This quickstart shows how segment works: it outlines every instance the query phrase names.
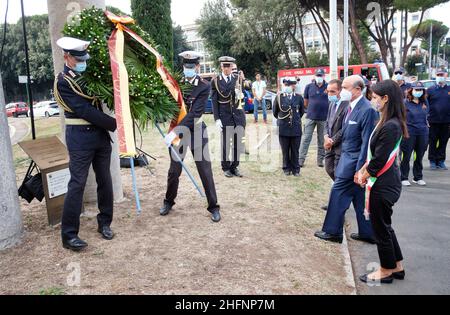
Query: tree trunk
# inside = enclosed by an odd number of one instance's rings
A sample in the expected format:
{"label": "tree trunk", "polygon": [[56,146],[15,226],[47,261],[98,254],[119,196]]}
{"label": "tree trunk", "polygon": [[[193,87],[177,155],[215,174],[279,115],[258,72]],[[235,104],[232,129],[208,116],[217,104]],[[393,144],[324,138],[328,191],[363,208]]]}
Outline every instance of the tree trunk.
{"label": "tree trunk", "polygon": [[2,81],[0,72],[0,160],[0,168],[2,171],[2,178],[0,181],[0,250],[12,247],[20,241],[23,226],[18,196],[15,169],[13,159],[12,149],[6,112],[5,107],[5,98],[4,98]]}
{"label": "tree trunk", "polygon": [[[406,62],[408,52],[414,41],[416,39],[419,28],[418,26],[416,29],[416,32],[413,34],[411,34],[411,38],[408,44],[407,41],[408,33],[407,35],[406,33],[405,44],[403,48],[402,57],[401,66],[404,66]],[[420,19],[418,25],[421,25],[423,21],[424,15],[426,10],[422,10]],[[407,23],[407,19],[405,23],[406,27],[405,29],[407,33],[408,32]]]}
{"label": "tree trunk", "polygon": [[355,8],[353,2],[353,0],[349,0],[349,17],[351,30],[350,35],[357,51],[360,56],[362,65],[363,64],[367,64],[368,63],[367,54],[364,47],[361,36],[360,36],[358,27],[357,20],[355,13]]}
{"label": "tree trunk", "polygon": [[[65,24],[78,12],[84,9],[94,6],[100,8],[105,8],[105,0],[79,0],[75,2],[72,0],[47,0],[49,19],[49,24],[51,39],[55,75],[61,72],[64,66],[63,54],[61,49],[56,45],[56,41],[63,36],[61,33]],[[114,142],[112,146],[113,148],[111,159],[111,173],[113,181],[114,193],[114,200],[118,202],[122,201],[124,197],[120,172],[120,163],[117,136],[117,132],[111,135]],[[97,199],[96,184],[95,177],[91,168],[85,191],[84,198],[86,202],[95,202]],[[65,122],[64,115],[61,115],[61,140],[65,143]]]}

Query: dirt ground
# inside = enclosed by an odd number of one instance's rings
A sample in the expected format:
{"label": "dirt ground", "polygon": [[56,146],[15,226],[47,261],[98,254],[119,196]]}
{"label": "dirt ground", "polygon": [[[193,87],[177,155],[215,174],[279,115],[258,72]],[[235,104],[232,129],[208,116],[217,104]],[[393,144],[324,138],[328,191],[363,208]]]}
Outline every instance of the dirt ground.
{"label": "dirt ground", "polygon": [[[327,200],[330,182],[324,171],[315,166],[316,146],[311,146],[309,158],[300,178],[285,177],[279,166],[274,173],[261,168],[261,161],[244,161],[241,166],[244,179],[227,179],[222,174],[219,161],[213,161],[214,174],[223,220],[218,224],[211,222],[205,201],[201,199],[186,176],[182,174],[178,200],[173,212],[167,217],[159,217],[159,209],[164,199],[169,162],[167,150],[154,129],[144,133],[143,149],[158,159],[150,164],[153,174],[143,168],[136,171],[143,212],[139,217],[136,213],[129,169],[121,171],[127,201],[116,205],[113,227],[117,237],[112,241],[104,241],[96,231],[96,204],[87,205],[87,213],[82,217],[80,236],[90,244],[84,253],[73,253],[62,248],[60,238],[60,227],[48,227],[45,205],[34,201],[30,206],[22,200],[24,230],[23,241],[15,248],[0,252],[0,294],[259,294],[349,294],[354,290],[345,281],[344,261],[340,245],[318,241],[312,234],[322,226],[324,213],[320,208]],[[57,133],[59,122],[58,118],[38,121],[38,135]],[[27,160],[20,148],[14,147],[14,154],[19,182],[26,170]],[[280,151],[260,153],[262,161],[278,161]],[[187,162],[198,181],[198,175],[190,157]],[[212,116],[206,116],[206,122],[213,127]],[[217,145],[218,137],[212,137],[211,146]],[[78,269],[80,277],[78,284],[74,275]]]}

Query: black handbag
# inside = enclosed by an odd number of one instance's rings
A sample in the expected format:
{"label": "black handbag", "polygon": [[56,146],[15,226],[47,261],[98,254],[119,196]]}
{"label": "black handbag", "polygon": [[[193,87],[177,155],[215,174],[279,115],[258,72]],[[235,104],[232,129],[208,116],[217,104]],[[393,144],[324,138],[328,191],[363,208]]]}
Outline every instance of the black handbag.
{"label": "black handbag", "polygon": [[35,197],[41,203],[45,196],[43,185],[42,176],[40,172],[35,175],[31,175],[36,167],[36,164],[32,161],[23,181],[21,186],[19,187],[18,192],[19,196],[26,200],[30,204]]}

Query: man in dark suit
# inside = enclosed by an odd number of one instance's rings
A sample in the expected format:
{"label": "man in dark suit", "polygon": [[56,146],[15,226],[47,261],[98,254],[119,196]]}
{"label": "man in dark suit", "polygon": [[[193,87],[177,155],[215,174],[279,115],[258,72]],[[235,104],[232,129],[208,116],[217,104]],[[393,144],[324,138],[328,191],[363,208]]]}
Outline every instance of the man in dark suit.
{"label": "man in dark suit", "polygon": [[[221,221],[220,208],[217,201],[217,197],[209,153],[206,125],[202,119],[208,100],[211,88],[209,82],[203,79],[197,74],[200,69],[200,54],[192,51],[187,51],[180,54],[183,59],[183,64],[185,79],[185,83],[187,87],[183,95],[187,109],[187,115],[175,129],[167,135],[165,141],[169,147],[177,136],[181,139],[181,144],[177,149],[181,158],[184,159],[189,147],[193,155],[206,195],[208,202],[208,210],[211,214],[211,218],[213,222],[217,222]],[[178,191],[179,182],[179,178],[182,172],[182,164],[171,154],[171,162],[168,177],[168,182],[166,195],[163,206],[160,210],[160,215],[164,216],[168,215],[175,203]]]}
{"label": "man in dark suit", "polygon": [[329,202],[327,215],[323,226],[322,231],[316,232],[315,236],[324,240],[336,242],[342,242],[345,213],[352,202],[355,209],[358,223],[359,233],[351,235],[352,239],[373,243],[373,232],[370,222],[365,219],[364,213],[365,193],[363,188],[357,184],[357,178],[358,172],[366,162],[369,139],[375,127],[376,113],[369,102],[362,93],[364,89],[364,82],[360,76],[355,75],[349,77],[344,80],[340,97],[343,102],[349,101],[350,104],[347,109],[347,113],[344,119],[342,142],[342,150],[340,160],[335,172],[335,182],[332,189]]}
{"label": "man in dark suit", "polygon": [[[222,168],[225,176],[229,178],[234,177],[242,177],[239,168],[240,155],[245,152],[245,146],[242,142],[245,135],[246,118],[245,113],[239,101],[239,95],[236,95],[237,89],[239,94],[243,86],[237,81],[244,78],[242,72],[236,75],[232,73],[232,67],[236,60],[231,57],[225,56],[218,59],[221,64],[222,73],[212,80],[212,97],[213,112],[217,127],[222,134]],[[232,157],[230,160],[230,152],[232,152]]]}
{"label": "man in dark suit", "polygon": [[340,93],[342,89],[342,81],[338,80],[333,80],[329,82],[327,89],[328,97],[330,105],[325,128],[325,140],[324,147],[326,151],[325,162],[325,168],[327,173],[334,182],[335,179],[335,172],[341,155],[343,128],[343,122],[347,113],[349,102],[345,102],[340,99]]}
{"label": "man in dark suit", "polygon": [[111,149],[111,139],[108,131],[116,131],[116,120],[103,112],[101,101],[94,96],[90,95],[79,86],[76,82],[83,74],[87,67],[87,61],[90,57],[86,49],[90,43],[75,38],[63,37],[57,41],[57,45],[64,50],[65,70],[56,77],[54,91],[57,102],[63,108],[66,121],[66,142],[69,155],[69,170],[71,175],[63,209],[61,230],[63,247],[75,251],[80,251],[89,245],[78,237],[84,190],[91,164],[96,175],[99,213],[97,217],[98,231],[105,240],[113,240],[114,234],[110,228],[113,218],[113,186],[110,171]]}
{"label": "man in dark suit", "polygon": [[283,170],[286,176],[294,175],[295,176],[300,176],[299,151],[302,134],[302,125],[301,120],[304,113],[304,104],[303,97],[295,93],[296,80],[288,80],[282,92],[276,97],[273,109],[273,113],[279,127],[279,139],[283,157]]}

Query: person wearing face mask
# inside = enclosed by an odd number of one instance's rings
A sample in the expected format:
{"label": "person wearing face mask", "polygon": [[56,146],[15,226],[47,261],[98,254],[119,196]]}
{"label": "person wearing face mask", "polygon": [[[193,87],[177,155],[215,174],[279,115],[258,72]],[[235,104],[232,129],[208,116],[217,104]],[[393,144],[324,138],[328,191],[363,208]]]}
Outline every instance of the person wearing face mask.
{"label": "person wearing face mask", "polygon": [[[239,104],[236,93],[236,87],[239,86],[238,79],[244,80],[244,76],[243,72],[237,75],[232,74],[232,68],[236,61],[235,58],[224,56],[219,58],[221,66],[222,73],[212,80],[212,92],[211,96],[213,109],[214,120],[216,121],[216,125],[222,136],[222,167],[225,177],[229,178],[236,177],[240,178],[243,177],[239,169],[240,161],[240,155],[245,152],[245,145],[243,141],[245,134],[246,118],[244,110]],[[230,153],[233,155],[230,160]],[[239,87],[243,89],[243,84]]]}
{"label": "person wearing face mask", "polygon": [[436,81],[437,85],[428,89],[429,113],[428,121],[430,125],[429,156],[430,166],[431,170],[446,170],[448,169],[445,163],[446,159],[446,150],[450,134],[450,87],[446,83],[446,77],[447,71],[444,69],[439,69],[437,73]]}
{"label": "person wearing face mask", "polygon": [[353,204],[356,212],[359,232],[351,235],[352,239],[373,244],[373,232],[369,221],[364,218],[364,189],[355,182],[358,172],[366,162],[368,145],[370,136],[374,128],[377,116],[369,101],[362,94],[364,87],[364,82],[362,78],[356,74],[347,78],[343,82],[340,97],[341,102],[349,102],[343,122],[342,141],[342,149],[339,162],[335,172],[335,181],[330,196],[327,213],[322,230],[315,233],[315,237],[328,241],[341,243],[343,239],[343,229],[346,210]]}
{"label": "person wearing face mask", "polygon": [[300,176],[300,172],[299,157],[298,157],[302,134],[301,121],[302,117],[304,114],[304,104],[303,97],[295,93],[295,89],[297,82],[294,80],[285,80],[285,84],[282,93],[278,94],[274,103],[273,114],[276,119],[277,117],[277,124],[279,128],[279,140],[282,151],[283,159],[283,170],[285,175],[288,176],[293,175],[297,177]]}
{"label": "person wearing face mask", "polygon": [[402,157],[401,164],[401,178],[403,186],[412,186],[409,181],[410,163],[411,157],[414,151],[415,153],[413,172],[413,183],[424,187],[426,183],[423,179],[423,158],[428,146],[429,136],[429,130],[427,118],[429,108],[427,100],[426,89],[422,83],[418,82],[412,84],[412,88],[407,93],[405,103],[407,115],[407,125],[409,134],[409,138],[403,140],[401,146]]}
{"label": "person wearing face mask", "polygon": [[359,276],[362,282],[370,284],[389,284],[395,280],[405,280],[405,270],[402,262],[404,258],[395,232],[392,226],[393,207],[400,197],[402,189],[400,172],[397,158],[402,140],[408,138],[408,129],[406,121],[406,113],[401,90],[396,82],[388,79],[377,84],[373,88],[373,96],[378,106],[381,118],[370,138],[366,162],[359,172],[355,181],[362,187],[366,187],[366,205],[365,214],[370,220],[374,233],[380,261],[380,268],[372,273]]}
{"label": "person wearing face mask", "polygon": [[339,162],[341,152],[343,128],[343,122],[349,105],[349,101],[342,102],[340,96],[342,89],[342,81],[338,80],[333,80],[328,83],[327,91],[329,102],[329,110],[326,125],[325,143],[324,147],[326,151],[325,162],[325,169],[327,173],[334,182],[335,179],[335,171]]}
{"label": "person wearing face mask", "polygon": [[[179,54],[183,59],[183,70],[185,78],[186,89],[183,89],[183,97],[186,105],[187,115],[171,133],[167,135],[165,141],[169,147],[177,136],[181,140],[181,144],[177,149],[182,160],[184,160],[189,147],[192,154],[205,191],[208,203],[208,210],[211,214],[211,218],[213,222],[218,222],[221,220],[220,207],[217,200],[217,196],[209,153],[208,140],[206,129],[206,125],[203,121],[202,117],[209,98],[211,88],[210,83],[202,79],[198,74],[200,67],[200,54],[194,51],[186,51]],[[166,195],[163,206],[160,210],[160,215],[165,216],[169,214],[175,204],[175,200],[177,196],[179,184],[179,178],[182,172],[182,164],[170,153],[171,162],[168,174],[168,179]],[[186,137],[184,133],[189,131],[190,137]]]}
{"label": "person wearing face mask", "polygon": [[406,72],[404,68],[402,67],[400,67],[396,69],[395,68],[394,75],[395,80],[400,87],[401,88],[403,97],[406,97],[406,92],[411,88],[411,84],[406,82],[405,80],[405,76],[404,76]]}
{"label": "person wearing face mask", "polygon": [[69,156],[69,169],[71,177],[68,186],[68,190],[65,198],[62,219],[61,231],[63,247],[74,251],[80,251],[89,245],[78,237],[84,190],[91,164],[95,173],[98,186],[98,207],[100,212],[97,217],[98,231],[104,239],[111,240],[115,236],[110,227],[113,217],[113,189],[110,171],[111,149],[111,138],[109,133],[116,130],[116,120],[103,112],[100,100],[84,91],[76,82],[87,69],[87,61],[90,57],[87,50],[90,43],[79,39],[64,36],[57,41],[57,45],[64,50],[65,69],[55,79],[55,85],[54,90],[55,98],[59,105],[64,111],[66,127],[66,143]]}
{"label": "person wearing face mask", "polygon": [[300,156],[300,166],[303,167],[306,159],[314,131],[317,127],[318,154],[317,152],[317,165],[320,167],[324,167],[325,150],[324,145],[325,125],[326,123],[329,105],[328,100],[328,96],[326,92],[328,85],[325,80],[325,71],[322,69],[317,69],[315,73],[315,81],[305,87],[304,95],[305,107],[307,110],[307,115],[304,130],[305,134],[301,145]]}

